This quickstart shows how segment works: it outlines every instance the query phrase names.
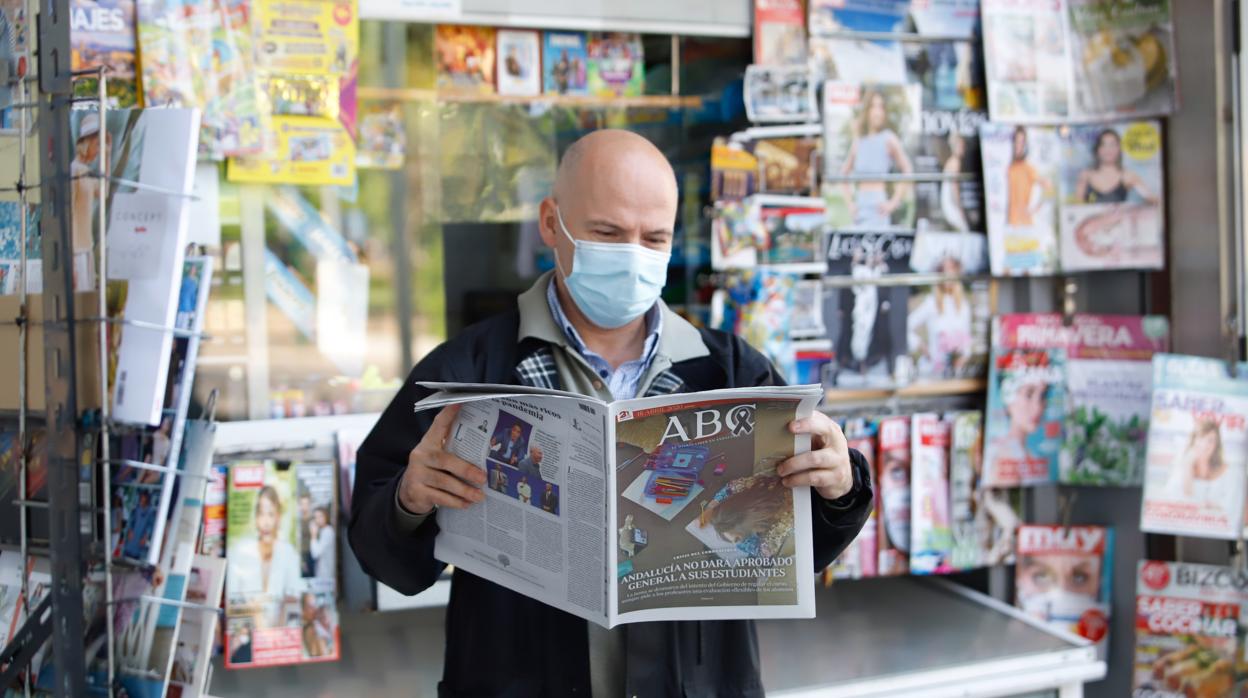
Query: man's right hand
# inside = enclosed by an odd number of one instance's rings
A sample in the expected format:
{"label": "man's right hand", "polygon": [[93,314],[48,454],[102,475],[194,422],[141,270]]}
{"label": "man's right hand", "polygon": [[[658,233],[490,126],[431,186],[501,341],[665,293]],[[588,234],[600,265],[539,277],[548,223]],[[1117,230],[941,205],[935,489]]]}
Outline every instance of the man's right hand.
{"label": "man's right hand", "polygon": [[435,418],[431,427],[411,453],[399,486],[399,500],[405,510],[420,515],[429,514],[436,507],[462,509],[485,499],[481,487],[486,483],[486,475],[483,469],[447,452],[443,446],[459,411],[460,405],[453,405],[443,409]]}

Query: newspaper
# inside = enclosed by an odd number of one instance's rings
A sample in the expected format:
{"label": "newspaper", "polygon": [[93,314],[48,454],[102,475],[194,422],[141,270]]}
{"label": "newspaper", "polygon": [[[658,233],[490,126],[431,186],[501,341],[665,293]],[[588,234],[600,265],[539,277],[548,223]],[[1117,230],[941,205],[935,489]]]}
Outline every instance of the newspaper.
{"label": "newspaper", "polygon": [[810,498],[806,487],[788,488],[775,476],[775,467],[790,456],[810,450],[810,435],[792,435],[786,425],[811,413],[823,393],[819,385],[738,389],[610,402],[570,393],[512,386],[423,383],[436,392],[415,405],[417,410],[463,405],[446,442],[447,451],[487,470],[486,500],[463,510],[439,509],[436,558],[604,627],[640,621],[814,617]]}

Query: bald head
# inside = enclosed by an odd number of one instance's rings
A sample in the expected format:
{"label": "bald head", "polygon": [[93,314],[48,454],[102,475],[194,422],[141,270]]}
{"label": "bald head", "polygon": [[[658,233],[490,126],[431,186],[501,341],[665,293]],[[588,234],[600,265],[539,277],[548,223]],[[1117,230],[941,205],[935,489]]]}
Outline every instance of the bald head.
{"label": "bald head", "polygon": [[553,192],[556,199],[563,199],[580,194],[580,187],[593,179],[605,177],[626,180],[641,179],[670,188],[674,200],[677,186],[674,170],[662,152],[647,139],[630,131],[615,129],[604,129],[589,133],[576,141],[566,150],[558,168]]}

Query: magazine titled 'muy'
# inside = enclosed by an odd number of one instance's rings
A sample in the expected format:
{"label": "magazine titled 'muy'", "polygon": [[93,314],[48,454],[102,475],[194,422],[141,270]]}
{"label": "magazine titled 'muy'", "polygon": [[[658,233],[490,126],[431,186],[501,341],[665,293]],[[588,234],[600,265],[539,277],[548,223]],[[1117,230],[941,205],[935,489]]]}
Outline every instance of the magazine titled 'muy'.
{"label": "magazine titled 'muy'", "polygon": [[810,449],[810,435],[792,435],[787,424],[810,414],[823,393],[819,386],[748,388],[607,402],[570,393],[512,386],[424,383],[436,393],[416,404],[416,410],[462,404],[445,446],[449,452],[486,469],[486,500],[465,510],[439,509],[436,558],[605,627],[640,621],[812,617],[815,611],[809,488],[784,486],[774,469],[787,458]]}

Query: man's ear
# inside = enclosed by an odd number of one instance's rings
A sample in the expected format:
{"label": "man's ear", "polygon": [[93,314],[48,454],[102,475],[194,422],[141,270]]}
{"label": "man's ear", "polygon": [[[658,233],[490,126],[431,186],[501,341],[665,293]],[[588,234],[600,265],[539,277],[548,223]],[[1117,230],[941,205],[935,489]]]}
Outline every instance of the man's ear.
{"label": "man's ear", "polygon": [[539,214],[538,227],[543,242],[549,247],[554,248],[559,234],[557,229],[558,223],[555,202],[553,198],[548,196],[541,203],[539,207]]}

